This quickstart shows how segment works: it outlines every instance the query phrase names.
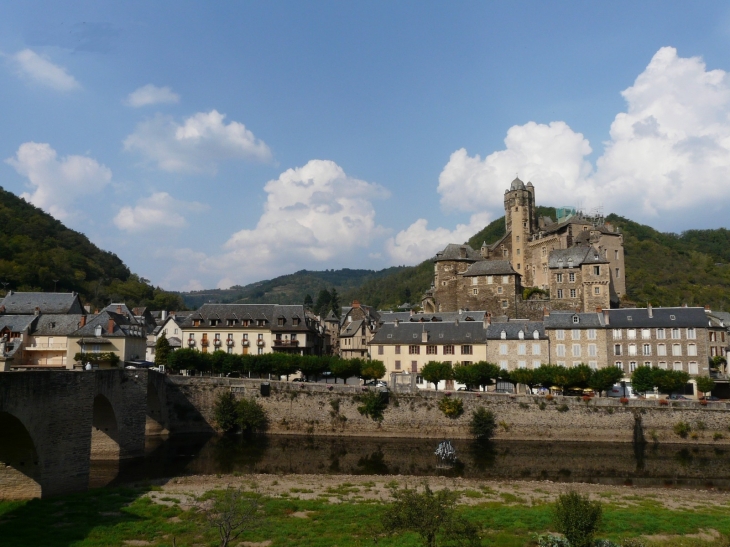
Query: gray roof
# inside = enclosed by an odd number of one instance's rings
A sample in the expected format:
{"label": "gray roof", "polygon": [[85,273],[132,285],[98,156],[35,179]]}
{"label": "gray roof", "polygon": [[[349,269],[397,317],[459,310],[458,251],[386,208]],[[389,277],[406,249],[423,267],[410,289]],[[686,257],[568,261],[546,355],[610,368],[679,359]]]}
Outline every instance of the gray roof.
{"label": "gray roof", "polygon": [[51,336],[55,335],[62,336],[67,336],[78,330],[82,319],[83,315],[79,314],[41,314],[31,333],[35,336]]}
{"label": "gray roof", "polygon": [[713,317],[717,319],[720,324],[717,326],[722,326],[726,328],[730,328],[730,313],[726,312],[714,312],[714,311],[709,314],[709,317]]}
{"label": "gray roof", "polygon": [[[486,343],[486,331],[483,326],[482,322],[446,322],[440,323],[401,323],[397,325],[393,323],[387,323],[381,326],[370,343],[375,344],[402,344],[406,345],[463,344]],[[428,333],[428,341],[424,343],[421,336],[424,331]]]}
{"label": "gray roof", "polygon": [[34,315],[0,315],[0,330],[7,329],[12,332],[25,332],[37,317]]}
{"label": "gray roof", "polygon": [[510,187],[510,191],[519,190],[524,190],[526,189],[524,183],[519,178],[515,178],[511,183]]}
{"label": "gray roof", "polygon": [[519,333],[521,332],[524,339],[534,339],[534,332],[537,331],[539,339],[546,339],[545,328],[544,322],[528,321],[513,321],[515,320],[502,323],[493,323],[488,325],[486,333],[487,339],[492,340],[502,339],[502,332],[505,332],[505,339],[512,340],[516,340],[520,339]]}
{"label": "gray roof", "polygon": [[510,261],[506,260],[482,260],[469,266],[467,270],[459,275],[468,276],[495,275],[517,275],[517,273],[512,267]]}
{"label": "gray roof", "polygon": [[[144,336],[144,331],[132,315],[130,318],[118,313],[105,310],[96,315],[88,316],[87,324],[74,332],[72,336],[89,337],[96,337],[96,327],[101,325],[101,335],[104,337],[109,337]],[[109,319],[113,320],[113,328],[109,331]]]}
{"label": "gray roof", "polygon": [[342,327],[339,336],[342,338],[350,337],[359,335],[363,324],[363,320],[358,320],[350,323]]}
{"label": "gray roof", "polygon": [[583,264],[608,264],[607,260],[601,257],[599,251],[589,246],[574,246],[569,248],[552,250],[549,255],[549,268],[568,268],[570,263],[573,267],[577,267]]}
{"label": "gray roof", "polygon": [[[551,311],[549,316],[544,317],[545,329],[583,329],[604,328],[604,318],[602,312],[601,314],[594,312],[581,313],[561,311]],[[573,321],[577,316],[578,322]]]}
{"label": "gray roof", "polygon": [[[210,319],[219,319],[223,322],[220,327],[225,328],[225,321],[229,319],[236,319],[240,320],[247,319],[254,321],[265,320],[267,326],[273,331],[314,331],[314,326],[311,322],[312,313],[306,312],[303,305],[255,304],[204,304],[197,310],[181,322],[181,326],[189,328],[193,326],[193,320],[201,320],[209,323]],[[284,317],[284,325],[279,328],[278,323],[278,317]],[[297,317],[301,320],[298,326],[293,325],[293,317]]]}
{"label": "gray roof", "polygon": [[49,313],[58,314],[75,313],[80,314],[84,313],[77,293],[14,292],[10,290],[0,303],[0,307],[4,306],[4,312],[8,314],[34,314],[38,307],[41,313]]}
{"label": "gray roof", "polygon": [[104,311],[112,312],[123,315],[129,319],[133,324],[144,324],[144,321],[140,321],[135,314],[126,304],[122,303],[112,303],[105,308],[104,307]]}
{"label": "gray roof", "polygon": [[395,312],[386,312],[381,314],[380,318],[381,322],[387,323],[391,323],[397,320],[404,322],[453,322],[457,320],[462,321],[483,321],[486,311],[463,311],[461,312],[447,312],[425,313]]}
{"label": "gray roof", "polygon": [[181,347],[182,343],[180,338],[178,337],[172,337],[168,339],[169,344],[171,348],[177,348]]}
{"label": "gray roof", "polygon": [[444,250],[437,253],[433,260],[434,262],[450,260],[451,261],[475,261],[482,260],[481,254],[473,249],[467,244],[462,245],[456,244],[448,244]]}
{"label": "gray roof", "polygon": [[659,327],[670,328],[674,327],[683,328],[689,327],[704,328],[709,327],[709,320],[703,307],[679,307],[661,308],[653,307],[651,319],[647,308],[629,308],[608,310],[610,320],[607,328],[654,328]]}

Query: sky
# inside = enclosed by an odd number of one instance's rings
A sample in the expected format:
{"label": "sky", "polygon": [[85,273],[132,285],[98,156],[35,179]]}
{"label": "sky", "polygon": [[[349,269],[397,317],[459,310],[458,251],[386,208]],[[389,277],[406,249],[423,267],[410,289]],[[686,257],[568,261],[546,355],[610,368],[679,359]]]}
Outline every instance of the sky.
{"label": "sky", "polygon": [[7,2],[0,4],[0,184],[119,256],[135,272],[168,290],[195,290],[244,284],[304,269],[379,268],[420,263],[451,242],[461,243],[503,213],[503,193],[515,176],[535,184],[537,204],[613,212],[664,231],[726,227],[730,188],[730,7],[727,2],[486,2],[281,2]]}

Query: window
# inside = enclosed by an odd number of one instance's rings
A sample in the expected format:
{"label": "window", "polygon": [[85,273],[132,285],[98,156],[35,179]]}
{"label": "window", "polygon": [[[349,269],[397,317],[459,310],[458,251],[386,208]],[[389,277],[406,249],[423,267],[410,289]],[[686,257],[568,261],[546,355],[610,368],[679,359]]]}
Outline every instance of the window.
{"label": "window", "polygon": [[507,308],[508,306],[509,305],[507,300],[501,300],[502,308]]}
{"label": "window", "polygon": [[697,362],[690,362],[688,365],[688,370],[689,374],[696,375],[700,372],[698,370],[698,366]]}
{"label": "window", "polygon": [[697,356],[697,348],[696,344],[692,343],[689,343],[687,347],[687,355],[690,356]]}
{"label": "window", "polygon": [[688,340],[689,339],[696,339],[696,333],[695,328],[687,328],[687,332],[686,330]]}
{"label": "window", "polygon": [[[472,294],[474,295],[478,295],[478,288],[474,288],[473,290],[472,288]],[[476,279],[475,277],[474,279]]]}
{"label": "window", "polygon": [[243,339],[244,341],[248,341],[248,333],[244,333],[243,335]]}
{"label": "window", "polygon": [[651,339],[651,333],[650,329],[642,329],[641,331],[641,335],[642,339],[646,340]]}
{"label": "window", "polygon": [[420,346],[416,345],[410,345],[409,348],[409,354],[413,355],[417,355],[420,354]]}
{"label": "window", "polygon": [[581,355],[581,348],[580,344],[573,344],[572,347],[572,356],[575,357],[580,357]]}
{"label": "window", "polygon": [[493,276],[491,275],[489,276],[487,276],[487,283],[489,284],[493,284]]}
{"label": "window", "polygon": [[426,347],[427,351],[427,355],[436,355],[437,353],[437,346],[433,345],[429,345]]}
{"label": "window", "polygon": [[518,368],[522,369],[526,368],[526,361],[518,361]]}
{"label": "window", "polygon": [[401,352],[401,347],[400,345],[396,345],[395,348],[395,354],[400,354]]}
{"label": "window", "polygon": [[178,328],[174,329],[174,334],[178,335],[176,334],[178,334],[178,329],[176,329]]}
{"label": "window", "polygon": [[588,347],[588,355],[592,357],[596,357],[597,355],[597,348],[596,344],[589,344]]}
{"label": "window", "polygon": [[555,331],[556,333],[556,339],[559,340],[564,340],[565,338],[565,331],[561,329]]}
{"label": "window", "polygon": [[502,282],[503,284],[507,284],[511,281],[510,280],[509,276],[503,276],[502,278]]}
{"label": "window", "polygon": [[446,355],[452,355],[456,352],[455,351],[454,345],[444,345],[443,348],[443,354]]}
{"label": "window", "polygon": [[521,340],[525,339],[524,338],[524,331],[522,330],[521,329],[518,333],[518,338]]}
{"label": "window", "polygon": [[461,354],[464,355],[472,355],[473,351],[473,349],[471,345],[462,345],[461,348]]}
{"label": "window", "polygon": [[533,359],[532,364],[533,369],[536,369],[540,367],[541,366],[541,362],[538,360],[534,360]]}
{"label": "window", "polygon": [[576,298],[577,292],[577,290],[575,289],[570,289],[570,297],[572,298]]}
{"label": "window", "polygon": [[629,364],[629,371],[633,373],[636,370],[637,366],[637,362],[633,361],[632,360]]}
{"label": "window", "polygon": [[620,270],[619,268],[615,268],[615,278],[617,278],[617,280],[620,276]]}
{"label": "window", "polygon": [[399,360],[395,360],[395,369],[397,370],[401,370],[401,361]]}
{"label": "window", "polygon": [[383,355],[384,353],[384,346],[380,345],[378,347],[378,355]]}
{"label": "window", "polygon": [[599,276],[600,274],[600,266],[594,266],[593,269],[593,274]]}
{"label": "window", "polygon": [[672,347],[672,355],[675,356],[680,356],[682,355],[681,346],[680,344],[673,344]]}
{"label": "window", "polygon": [[565,351],[565,345],[563,344],[558,344],[556,347],[556,355],[559,357],[565,357],[566,352]]}
{"label": "window", "polygon": [[614,340],[618,340],[622,339],[622,330],[620,329],[613,329],[613,338]]}
{"label": "window", "polygon": [[621,344],[615,344],[614,347],[614,355],[618,356],[622,355],[622,348]]}
{"label": "window", "polygon": [[[618,260],[619,258],[619,251],[617,250],[614,251],[614,256],[615,260]],[[618,268],[617,271],[618,273]]]}
{"label": "window", "polygon": [[516,242],[520,242],[520,236],[518,236],[520,235],[516,236]]}
{"label": "window", "polygon": [[557,275],[556,273],[556,282],[558,283],[562,283],[563,281],[563,275],[562,273],[558,273]]}
{"label": "window", "polygon": [[643,364],[643,366],[650,367],[652,366],[652,362],[650,361],[645,361]]}
{"label": "window", "polygon": [[666,370],[667,368],[667,362],[663,361],[659,361],[658,365],[660,369]]}
{"label": "window", "polygon": [[518,257],[521,253],[521,250],[522,249],[518,248],[516,250],[516,254]]}
{"label": "window", "polygon": [[672,339],[679,339],[681,338],[680,333],[680,329],[676,328],[673,328],[672,331]]}
{"label": "window", "polygon": [[558,299],[562,299],[563,297],[563,289],[558,289],[557,292],[557,297]]}
{"label": "window", "polygon": [[500,355],[507,355],[508,353],[508,348],[507,344],[503,343],[499,346],[500,351]]}
{"label": "window", "polygon": [[657,328],[656,331],[656,335],[657,339],[664,339],[665,337],[665,329],[663,328]]}
{"label": "window", "polygon": [[631,356],[636,356],[637,354],[637,349],[636,344],[629,344],[628,347],[628,355]]}
{"label": "window", "polygon": [[539,344],[532,344],[532,355],[541,355],[541,345]]}
{"label": "window", "polygon": [[596,329],[589,329],[587,332],[587,338],[590,340],[595,340],[597,337],[597,333]]}
{"label": "window", "polygon": [[678,361],[675,361],[673,364],[673,370],[677,371],[681,371],[683,370],[682,363]]}
{"label": "window", "polygon": [[601,293],[600,286],[595,286],[594,289],[594,294],[596,295],[600,295]]}
{"label": "window", "polygon": [[571,283],[575,282],[575,274],[576,273],[572,272],[568,274],[568,278]]}
{"label": "window", "polygon": [[503,256],[506,257],[508,256],[508,252],[507,249],[503,249]]}
{"label": "window", "polygon": [[643,344],[642,350],[642,354],[645,356],[647,356],[651,355],[651,345],[649,344]]}
{"label": "window", "polygon": [[227,352],[228,354],[232,354],[233,352],[233,348],[232,346],[228,346],[227,348]]}
{"label": "window", "polygon": [[418,372],[418,365],[417,361],[411,361],[411,372],[414,373]]}
{"label": "window", "polygon": [[666,346],[665,344],[661,343],[657,345],[657,355],[660,356],[665,356],[667,355]]}
{"label": "window", "polygon": [[519,344],[518,347],[518,355],[526,355],[526,344]]}
{"label": "window", "polygon": [[477,285],[478,283],[478,278],[479,277],[475,276],[471,278],[472,284],[473,285]]}
{"label": "window", "polygon": [[[715,342],[716,340],[716,333],[714,332],[709,332],[709,339],[711,342]],[[689,328],[688,330],[688,339],[689,337]]]}
{"label": "window", "polygon": [[627,338],[630,339],[636,339],[636,329],[628,329],[627,332]]}
{"label": "window", "polygon": [[589,361],[589,367],[593,370],[597,370],[598,366],[598,362],[596,361]]}
{"label": "window", "polygon": [[283,326],[284,324],[284,318],[278,318],[278,326]]}
{"label": "window", "polygon": [[622,370],[623,370],[623,363],[620,361],[616,361],[613,365]]}
{"label": "window", "polygon": [[581,338],[581,331],[576,329],[572,329],[571,332],[571,336],[572,340],[580,340]]}
{"label": "window", "polygon": [[500,285],[498,288],[497,286],[497,292],[498,294],[502,294],[503,293],[503,289]]}

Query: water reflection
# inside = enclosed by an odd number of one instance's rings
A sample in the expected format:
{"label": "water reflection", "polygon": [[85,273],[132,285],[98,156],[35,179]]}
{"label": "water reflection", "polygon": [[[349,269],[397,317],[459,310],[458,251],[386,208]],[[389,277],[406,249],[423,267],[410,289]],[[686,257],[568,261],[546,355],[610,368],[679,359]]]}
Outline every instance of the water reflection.
{"label": "water reflection", "polygon": [[457,464],[449,469],[439,469],[433,452],[439,441],[431,439],[330,438],[305,436],[217,437],[188,435],[168,438],[148,438],[145,458],[120,463],[92,461],[91,486],[114,485],[135,481],[195,474],[272,473],[383,475],[403,474],[424,476],[433,475],[461,476],[466,478],[547,480],[561,482],[586,482],[606,484],[632,484],[636,486],[656,486],[704,488],[711,484],[715,488],[730,489],[730,455],[724,450],[709,446],[688,447],[679,445],[542,442],[492,442],[452,441],[458,457]]}

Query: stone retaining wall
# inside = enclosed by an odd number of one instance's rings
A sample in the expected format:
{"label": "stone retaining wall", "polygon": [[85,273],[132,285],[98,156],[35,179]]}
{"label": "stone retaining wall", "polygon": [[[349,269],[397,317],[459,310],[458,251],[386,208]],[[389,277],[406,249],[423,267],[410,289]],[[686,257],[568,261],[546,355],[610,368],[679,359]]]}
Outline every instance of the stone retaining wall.
{"label": "stone retaining wall", "polygon": [[[392,394],[382,422],[376,422],[358,412],[360,388],[355,386],[293,383],[270,381],[270,397],[261,397],[261,380],[170,376],[164,378],[160,375],[158,388],[169,420],[166,426],[171,433],[214,431],[213,406],[217,396],[224,391],[233,391],[236,397],[254,397],[264,406],[270,419],[270,434],[310,434],[314,435],[425,438],[469,438],[468,425],[472,412],[480,406],[494,411],[498,425],[496,439],[541,441],[545,440],[617,442],[632,442],[636,436],[649,442],[730,444],[730,406],[726,403],[710,403],[705,407],[694,401],[675,402],[663,407],[656,400],[631,400],[627,405],[614,398],[595,398],[587,403],[575,397],[556,397],[550,401],[542,396],[455,392],[449,396],[463,400],[464,414],[456,419],[447,418],[438,407],[439,400],[446,396],[444,392],[422,391],[415,394]],[[691,430],[685,439],[679,436],[673,430],[678,421],[690,424]]]}

